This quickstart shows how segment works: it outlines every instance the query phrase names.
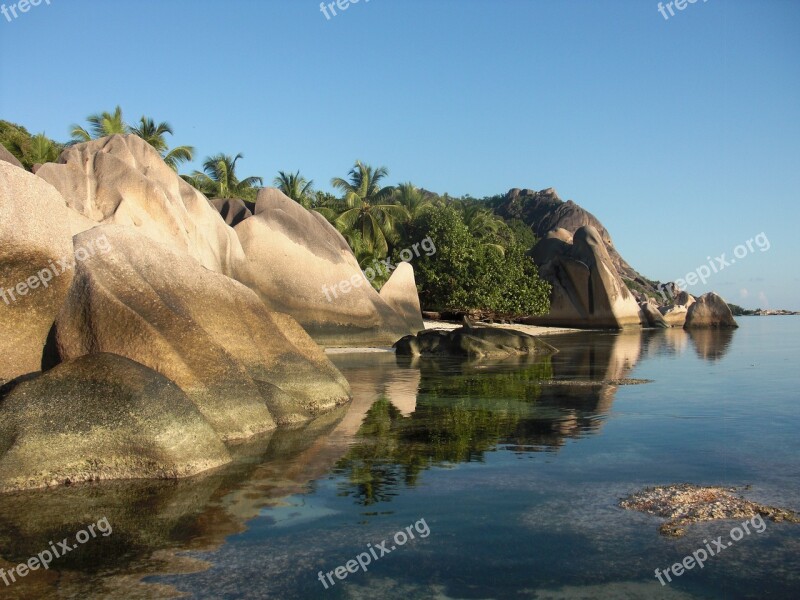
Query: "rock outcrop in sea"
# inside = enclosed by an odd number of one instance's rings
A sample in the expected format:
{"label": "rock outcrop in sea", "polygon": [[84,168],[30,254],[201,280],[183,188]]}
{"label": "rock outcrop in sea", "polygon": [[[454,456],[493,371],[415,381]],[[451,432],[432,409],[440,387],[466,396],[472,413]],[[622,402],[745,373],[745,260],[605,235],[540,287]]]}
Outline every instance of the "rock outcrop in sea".
{"label": "rock outcrop in sea", "polygon": [[[419,303],[410,266],[399,269],[383,299],[365,279],[344,240],[318,213],[311,213],[275,190],[263,191],[253,215],[240,200],[211,201],[180,178],[151,146],[136,136],[117,135],[71,146],[56,163],[43,164],[34,176],[0,153],[0,341],[0,492],[108,478],[185,477],[230,461],[227,442],[248,438],[282,425],[296,426],[330,412],[351,400],[350,385],[324,354],[318,340],[347,345],[378,340],[388,344],[419,329]],[[364,285],[328,303],[322,285],[358,275]]]}

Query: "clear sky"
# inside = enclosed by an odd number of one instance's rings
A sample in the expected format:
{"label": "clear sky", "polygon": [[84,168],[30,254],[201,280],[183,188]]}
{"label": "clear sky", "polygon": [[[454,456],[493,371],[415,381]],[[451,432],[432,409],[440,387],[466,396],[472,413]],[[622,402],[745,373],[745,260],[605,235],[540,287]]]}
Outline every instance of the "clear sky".
{"label": "clear sky", "polygon": [[735,247],[763,232],[771,247],[764,253],[758,247],[690,291],[717,290],[729,301],[747,306],[800,309],[800,208],[800,0],[698,0],[665,20],[653,0],[362,0],[327,20],[317,0],[49,0],[9,21],[0,14],[0,117],[66,141],[70,124],[120,103],[129,122],[144,114],[174,125],[174,144],[194,144],[200,159],[215,152],[244,153],[240,175],[260,175],[271,181],[278,170],[300,170],[325,190],[331,177],[345,175],[355,159],[390,168],[390,183],[409,181],[431,190],[482,197],[521,187],[552,188],[596,214],[611,232],[619,251],[642,273],[656,279],[673,281],[725,252],[729,263]]}

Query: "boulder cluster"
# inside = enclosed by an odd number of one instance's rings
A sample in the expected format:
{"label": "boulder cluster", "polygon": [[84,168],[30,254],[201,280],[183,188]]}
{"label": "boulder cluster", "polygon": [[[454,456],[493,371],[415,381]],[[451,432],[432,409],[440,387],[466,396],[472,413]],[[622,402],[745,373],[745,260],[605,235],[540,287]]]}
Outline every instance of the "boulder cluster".
{"label": "boulder cluster", "polygon": [[412,269],[399,268],[379,295],[368,283],[329,302],[322,286],[364,275],[342,236],[320,216],[272,189],[261,190],[253,212],[236,200],[209,200],[183,180],[139,137],[118,135],[72,146],[56,162],[40,166],[35,175],[27,172],[7,153],[0,154],[0,415],[0,492],[90,480],[189,476],[231,461],[227,444],[285,425],[300,424],[350,401],[350,387],[319,345],[388,344],[423,327]]}
{"label": "boulder cluster", "polygon": [[632,326],[654,327],[658,328],[683,327],[687,329],[716,328],[734,328],[738,326],[727,303],[715,293],[708,293],[696,299],[685,291],[673,295],[674,303],[661,305],[653,296],[647,297],[629,290],[619,270],[620,257],[615,259],[610,253],[613,248],[593,225],[584,225],[576,229],[574,234],[563,228],[555,228],[535,245],[530,254],[538,267],[540,276],[552,284],[550,312],[546,315],[526,318],[524,323],[582,328],[619,329]]}

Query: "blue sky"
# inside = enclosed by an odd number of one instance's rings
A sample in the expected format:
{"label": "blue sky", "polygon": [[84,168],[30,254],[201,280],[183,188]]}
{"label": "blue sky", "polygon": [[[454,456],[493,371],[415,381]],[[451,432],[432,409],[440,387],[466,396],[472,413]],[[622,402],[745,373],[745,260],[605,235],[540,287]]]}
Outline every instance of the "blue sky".
{"label": "blue sky", "polygon": [[200,158],[217,152],[244,153],[240,174],[273,177],[278,170],[300,170],[325,190],[331,177],[345,175],[355,159],[390,167],[390,182],[410,181],[434,191],[485,196],[517,187],[556,188],[563,199],[573,199],[602,219],[626,259],[648,277],[669,281],[686,274],[761,233],[771,241],[768,252],[755,251],[690,290],[696,293],[712,289],[742,306],[800,309],[800,237],[796,232],[800,208],[800,2],[793,0],[699,0],[665,21],[654,1],[426,0],[363,0],[327,21],[316,0],[113,0],[50,0],[9,21],[0,16],[0,117],[65,140],[71,123],[83,123],[88,114],[121,105],[130,122],[145,114],[174,125],[174,143],[195,145]]}

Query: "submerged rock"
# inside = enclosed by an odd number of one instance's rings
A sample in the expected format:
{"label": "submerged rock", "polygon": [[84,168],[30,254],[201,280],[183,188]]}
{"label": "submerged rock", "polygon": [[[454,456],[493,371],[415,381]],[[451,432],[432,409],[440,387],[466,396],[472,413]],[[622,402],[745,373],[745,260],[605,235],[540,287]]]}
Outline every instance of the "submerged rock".
{"label": "submerged rock", "polygon": [[775,522],[785,521],[800,524],[800,517],[792,510],[762,505],[745,499],[735,494],[736,488],[704,487],[684,483],[675,485],[647,488],[620,501],[620,507],[630,510],[635,510],[669,519],[659,527],[662,534],[675,537],[684,536],[686,526],[696,522],[726,519],[751,518],[759,514]]}
{"label": "submerged rock", "polygon": [[514,356],[537,355],[545,355],[557,352],[555,348],[533,336],[514,330],[481,326],[476,328],[467,322],[464,327],[450,331],[438,330],[427,330],[403,338],[394,344],[397,355],[430,357],[437,356],[450,356],[474,358],[504,358]]}
{"label": "submerged rock", "polygon": [[153,478],[178,478],[192,475],[230,462],[230,456],[221,440],[190,399],[171,381],[147,367],[117,355],[101,353],[83,357],[63,364],[34,379],[19,383],[0,404],[0,492],[99,480]]}

